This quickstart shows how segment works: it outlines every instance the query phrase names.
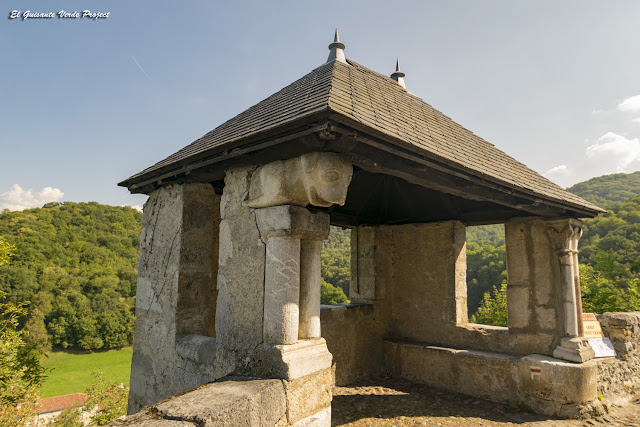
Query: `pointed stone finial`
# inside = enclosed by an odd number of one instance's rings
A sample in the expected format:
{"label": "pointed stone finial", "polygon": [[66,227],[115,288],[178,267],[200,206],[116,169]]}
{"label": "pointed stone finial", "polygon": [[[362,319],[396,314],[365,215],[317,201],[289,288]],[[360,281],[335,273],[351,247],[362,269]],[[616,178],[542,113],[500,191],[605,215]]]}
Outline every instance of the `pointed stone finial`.
{"label": "pointed stone finial", "polygon": [[346,59],[344,53],[345,45],[339,41],[338,29],[336,27],[334,39],[334,42],[329,45],[330,53],[326,63],[336,60],[342,62],[346,64]]}
{"label": "pointed stone finial", "polygon": [[395,72],[391,74],[391,78],[398,82],[399,85],[406,89],[406,86],[404,81],[405,73],[401,72],[400,69],[399,62],[399,58],[397,58],[396,67],[396,68]]}

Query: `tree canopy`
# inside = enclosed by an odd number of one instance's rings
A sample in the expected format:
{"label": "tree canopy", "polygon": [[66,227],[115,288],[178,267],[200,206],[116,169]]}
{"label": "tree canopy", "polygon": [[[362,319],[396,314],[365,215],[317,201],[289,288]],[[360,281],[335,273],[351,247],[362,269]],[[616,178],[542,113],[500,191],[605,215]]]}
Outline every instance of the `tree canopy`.
{"label": "tree canopy", "polygon": [[0,290],[7,293],[9,301],[17,304],[31,300],[26,326],[31,339],[65,348],[75,346],[86,349],[114,348],[132,343],[137,272],[139,238],[141,227],[141,213],[129,207],[114,207],[94,203],[48,203],[42,208],[0,213],[0,233],[16,250],[11,264],[0,267]]}

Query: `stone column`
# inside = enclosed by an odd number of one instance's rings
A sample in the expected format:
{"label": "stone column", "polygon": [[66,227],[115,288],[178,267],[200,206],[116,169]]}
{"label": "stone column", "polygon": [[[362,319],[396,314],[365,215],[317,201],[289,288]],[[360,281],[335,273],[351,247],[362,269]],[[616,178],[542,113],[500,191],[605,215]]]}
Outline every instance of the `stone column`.
{"label": "stone column", "polygon": [[266,245],[264,314],[264,343],[278,345],[294,344],[298,339],[300,278],[300,240],[296,237],[287,237],[275,235],[268,238]]}
{"label": "stone column", "polygon": [[321,240],[327,239],[329,231],[329,215],[323,212],[311,212],[305,208],[287,205],[255,209],[256,217],[262,238],[266,241],[265,287],[264,310],[264,343],[275,345],[285,345],[294,344],[300,338],[320,338],[319,314],[320,310],[320,258]]}
{"label": "stone column", "polygon": [[301,240],[300,249],[300,317],[298,336],[301,339],[310,339],[321,337],[320,316],[321,276],[321,255],[322,241],[318,239],[313,240],[307,239]]}
{"label": "stone column", "polygon": [[555,246],[562,273],[562,281],[561,285],[564,327],[565,336],[553,352],[554,357],[576,362],[584,362],[593,358],[595,354],[585,339],[581,337],[583,332],[582,320],[581,294],[579,285],[578,254],[578,241],[582,234],[582,223],[574,219],[561,219],[546,222],[546,229],[552,242]]}

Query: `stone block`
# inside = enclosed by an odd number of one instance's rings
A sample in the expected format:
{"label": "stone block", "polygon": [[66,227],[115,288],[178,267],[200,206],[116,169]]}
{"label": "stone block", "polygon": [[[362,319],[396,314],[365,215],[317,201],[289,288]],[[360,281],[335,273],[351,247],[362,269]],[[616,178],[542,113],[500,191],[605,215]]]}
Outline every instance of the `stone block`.
{"label": "stone block", "polygon": [[253,368],[256,374],[262,376],[268,376],[291,380],[309,375],[316,372],[330,368],[333,360],[331,353],[329,351],[323,338],[309,340],[301,340],[292,345],[279,345],[275,346],[271,345],[263,344],[257,347],[254,353],[254,359],[252,363]]}
{"label": "stone block", "polygon": [[158,414],[163,417],[175,420],[187,420],[201,426],[274,426],[285,416],[286,402],[284,387],[280,380],[243,380],[234,379],[205,385],[189,392],[172,398],[157,405],[156,409]]}
{"label": "stone block", "polygon": [[317,211],[311,211],[303,207],[288,205],[283,205],[257,209],[255,211],[256,219],[262,238],[266,241],[270,236],[291,237],[297,236],[301,238],[323,240],[327,238],[330,230],[329,217],[328,213]]}
{"label": "stone block", "polygon": [[309,416],[292,424],[293,427],[331,427],[331,407],[328,407],[315,414]]}
{"label": "stone block", "polygon": [[332,398],[333,374],[331,367],[320,371],[288,381],[283,381],[288,404],[287,407],[287,416],[289,423],[293,424],[310,416],[313,416],[330,407]]}
{"label": "stone block", "polygon": [[529,301],[530,288],[527,286],[517,286],[509,284],[507,287],[507,300],[508,322],[509,328],[518,329],[525,329],[530,326],[531,316],[531,311]]}
{"label": "stone block", "polygon": [[520,377],[521,391],[527,396],[542,400],[563,404],[581,403],[590,402],[597,398],[597,363],[593,361],[577,364],[564,361],[541,355],[530,355],[520,359],[518,366]]}

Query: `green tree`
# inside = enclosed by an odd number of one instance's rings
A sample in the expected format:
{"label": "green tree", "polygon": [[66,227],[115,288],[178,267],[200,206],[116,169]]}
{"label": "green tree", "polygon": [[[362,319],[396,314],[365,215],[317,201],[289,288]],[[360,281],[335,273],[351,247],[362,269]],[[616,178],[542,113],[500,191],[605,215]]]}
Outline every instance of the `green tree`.
{"label": "green tree", "polygon": [[127,406],[128,389],[121,386],[116,383],[106,380],[102,371],[96,371],[94,374],[94,382],[88,386],[85,391],[89,396],[82,408],[87,412],[95,410],[95,414],[91,417],[92,425],[106,425],[126,414]]}
{"label": "green tree", "polygon": [[[44,378],[44,370],[39,363],[41,353],[25,341],[26,331],[19,328],[19,320],[26,315],[28,302],[15,303],[6,301],[6,293],[0,290],[0,425],[7,426],[23,426],[35,412],[35,403],[38,397],[37,392]],[[4,238],[0,237],[0,264],[6,265],[15,250],[14,246],[8,244]]]}
{"label": "green tree", "polygon": [[489,292],[485,293],[482,301],[477,311],[470,319],[470,323],[475,323],[498,326],[507,326],[507,305],[506,292],[507,286],[506,282],[503,282],[500,288],[494,287],[491,293]]}
{"label": "green tree", "polygon": [[335,287],[321,278],[321,304],[329,304],[331,305],[343,303],[348,303],[349,300],[343,291],[339,288]]}

